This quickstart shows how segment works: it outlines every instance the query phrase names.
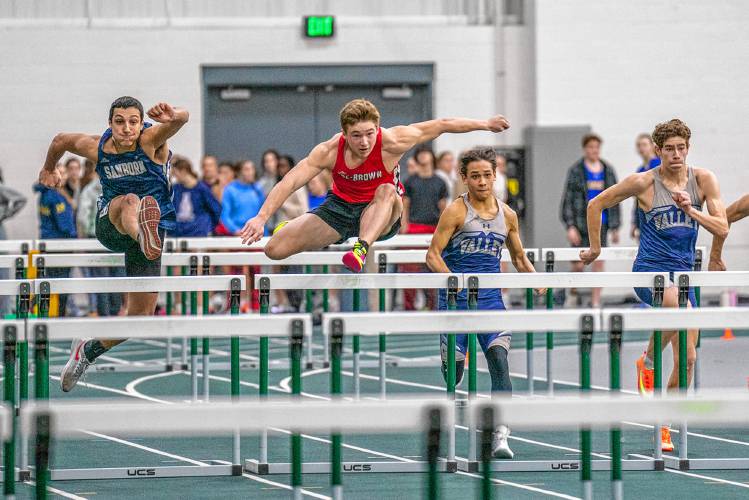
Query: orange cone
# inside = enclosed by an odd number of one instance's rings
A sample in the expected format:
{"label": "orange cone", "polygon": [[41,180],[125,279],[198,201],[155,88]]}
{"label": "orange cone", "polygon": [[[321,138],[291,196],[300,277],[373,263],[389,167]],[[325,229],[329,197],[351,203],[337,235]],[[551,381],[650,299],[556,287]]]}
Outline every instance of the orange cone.
{"label": "orange cone", "polygon": [[733,340],[735,337],[731,328],[726,328],[722,337],[720,338],[723,340]]}

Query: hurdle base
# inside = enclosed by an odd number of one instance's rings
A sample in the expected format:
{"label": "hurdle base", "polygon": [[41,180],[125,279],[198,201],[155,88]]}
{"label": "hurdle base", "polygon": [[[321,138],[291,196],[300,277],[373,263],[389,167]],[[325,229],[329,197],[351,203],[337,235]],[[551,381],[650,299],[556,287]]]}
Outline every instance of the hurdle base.
{"label": "hurdle base", "polygon": [[664,456],[665,467],[669,469],[682,470],[749,470],[749,458],[716,458],[712,459],[708,458],[694,458],[686,460],[681,460],[677,457],[671,456]]}
{"label": "hurdle base", "polygon": [[[68,469],[50,469],[50,479],[54,481],[112,479],[138,479],[188,477],[233,476],[242,475],[241,465],[215,465],[202,466],[172,466],[138,467],[94,468]],[[36,477],[33,469],[30,477]]]}
{"label": "hurdle base", "polygon": [[[397,461],[380,461],[376,462],[342,462],[341,467],[342,473],[349,474],[372,473],[424,473],[428,472],[429,463],[425,461],[403,462]],[[250,473],[258,475],[272,475],[283,474],[287,475],[291,473],[291,463],[262,463],[253,459],[245,459],[244,471]],[[332,466],[331,462],[304,462],[302,466],[302,474],[330,474]],[[457,472],[457,463],[440,459],[437,465],[437,472]]]}
{"label": "hurdle base", "polygon": [[[570,472],[579,473],[582,469],[582,461],[578,460],[528,460],[496,459],[491,461],[489,469],[493,472]],[[622,470],[629,471],[650,471],[657,470],[657,461],[646,459],[633,460],[625,459],[622,463]],[[479,471],[478,462],[457,457],[458,471],[475,473]],[[610,471],[612,467],[612,460],[591,460],[591,467],[593,471]]]}
{"label": "hurdle base", "polygon": [[[31,478],[30,471],[23,469],[15,468],[15,482],[22,482],[27,481]],[[0,475],[4,475],[4,467],[0,467]]]}

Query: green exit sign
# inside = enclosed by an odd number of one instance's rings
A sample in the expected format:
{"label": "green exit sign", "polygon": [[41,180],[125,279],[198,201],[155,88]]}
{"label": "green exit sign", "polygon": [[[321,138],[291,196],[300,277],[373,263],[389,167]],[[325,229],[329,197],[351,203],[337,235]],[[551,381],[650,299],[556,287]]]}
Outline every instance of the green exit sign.
{"label": "green exit sign", "polygon": [[304,36],[311,38],[329,38],[334,36],[334,16],[305,16],[303,20],[304,32]]}

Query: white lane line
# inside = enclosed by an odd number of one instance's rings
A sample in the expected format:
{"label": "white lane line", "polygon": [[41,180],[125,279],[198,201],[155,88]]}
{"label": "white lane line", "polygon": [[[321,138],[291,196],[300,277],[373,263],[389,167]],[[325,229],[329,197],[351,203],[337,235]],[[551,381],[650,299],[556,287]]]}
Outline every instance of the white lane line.
{"label": "white lane line", "polygon": [[[243,473],[242,476],[256,481],[262,483],[282,489],[290,491],[294,489],[290,486],[285,484],[279,483],[262,478],[261,477],[246,473]],[[324,500],[331,500],[331,497],[320,494],[310,491],[306,489],[301,489],[302,493],[313,498]],[[232,463],[221,460],[215,460],[215,462],[221,464],[230,465]]]}
{"label": "white lane line", "polygon": [[[117,389],[90,383],[88,382],[82,382],[78,381],[77,385],[93,389],[100,390],[126,396],[133,396],[127,392]],[[154,402],[163,402],[158,399],[143,395],[139,395],[140,398]],[[50,379],[56,380],[60,381],[60,377],[55,375],[50,375]]]}
{"label": "white lane line", "polygon": [[[490,478],[492,483],[510,486],[550,496],[572,500],[581,500],[580,497],[577,497],[539,488],[533,486],[517,483],[510,482],[494,478]],[[459,471],[455,474],[481,479],[484,477],[476,474]]]}
{"label": "white lane line", "polygon": [[[51,492],[63,497],[72,499],[77,500],[87,500],[87,498],[80,496],[49,486],[47,486],[46,491]],[[23,483],[32,486],[36,486],[36,482],[32,480],[28,480]]]}
{"label": "white lane line", "polygon": [[128,446],[152,453],[169,458],[170,458],[195,465],[204,467],[209,465],[208,463],[173,454],[153,448],[135,443],[125,440],[91,431],[87,431],[83,430],[83,432],[89,435],[97,437]]}
{"label": "white lane line", "polygon": [[[665,468],[664,471],[671,473],[701,479],[705,481],[715,482],[739,487],[749,489],[749,484],[742,483],[728,480],[711,476],[708,476],[691,472],[680,471],[675,469]],[[641,458],[646,458],[650,459],[653,457],[648,457],[643,455],[635,454],[631,455]]]}

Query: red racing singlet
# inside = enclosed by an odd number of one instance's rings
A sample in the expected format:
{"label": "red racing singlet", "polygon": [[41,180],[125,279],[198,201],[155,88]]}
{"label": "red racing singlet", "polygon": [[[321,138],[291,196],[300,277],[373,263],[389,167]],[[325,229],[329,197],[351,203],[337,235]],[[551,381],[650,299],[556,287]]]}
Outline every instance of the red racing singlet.
{"label": "red racing singlet", "polygon": [[387,183],[395,185],[397,193],[402,196],[404,190],[400,180],[400,173],[398,164],[392,172],[388,172],[382,160],[382,128],[378,129],[376,142],[372,151],[362,164],[354,168],[349,168],[345,162],[345,148],[346,144],[344,136],[340,137],[337,154],[337,158],[332,173],[333,179],[332,192],[345,201],[351,203],[367,203],[371,202],[378,186]]}

